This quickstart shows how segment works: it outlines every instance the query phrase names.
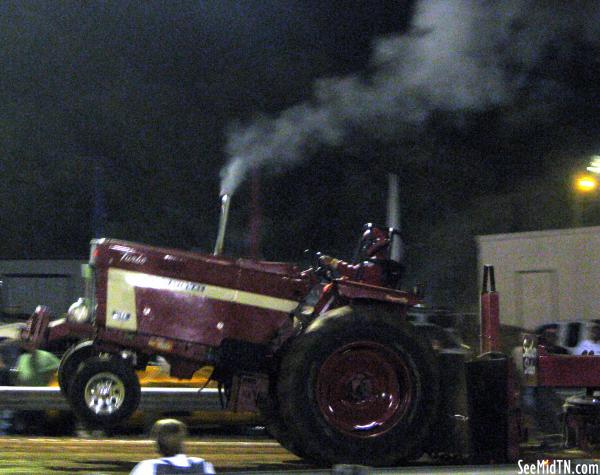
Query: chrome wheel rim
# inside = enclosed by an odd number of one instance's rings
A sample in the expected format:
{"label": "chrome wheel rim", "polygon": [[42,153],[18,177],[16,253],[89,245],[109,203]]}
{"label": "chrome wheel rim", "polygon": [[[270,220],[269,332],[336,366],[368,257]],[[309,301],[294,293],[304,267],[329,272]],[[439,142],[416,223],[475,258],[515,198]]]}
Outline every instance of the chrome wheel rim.
{"label": "chrome wheel rim", "polygon": [[86,405],[94,414],[101,415],[109,415],[119,410],[123,403],[125,398],[125,386],[122,380],[118,376],[113,373],[107,372],[103,372],[97,374],[90,378],[84,389],[84,397]]}

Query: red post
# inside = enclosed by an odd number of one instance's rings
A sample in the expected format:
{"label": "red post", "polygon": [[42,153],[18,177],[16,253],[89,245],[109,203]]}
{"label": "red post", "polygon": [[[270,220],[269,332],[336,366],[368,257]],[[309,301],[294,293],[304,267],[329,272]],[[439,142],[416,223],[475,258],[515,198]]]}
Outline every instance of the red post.
{"label": "red post", "polygon": [[493,266],[485,265],[484,270],[480,307],[481,313],[481,324],[480,347],[481,353],[495,352],[500,351],[500,334],[499,311],[499,295],[495,289],[495,285],[494,270]]}

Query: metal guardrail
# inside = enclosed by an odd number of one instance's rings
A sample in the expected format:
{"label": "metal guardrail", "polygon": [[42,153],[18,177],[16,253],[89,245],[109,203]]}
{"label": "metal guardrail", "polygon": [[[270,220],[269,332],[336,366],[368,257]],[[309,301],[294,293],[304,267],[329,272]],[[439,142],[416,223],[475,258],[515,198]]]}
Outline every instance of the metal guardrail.
{"label": "metal guardrail", "polygon": [[[169,412],[185,411],[222,411],[217,389],[209,388],[202,390],[192,388],[142,387],[141,392],[141,399],[139,409],[143,411],[163,411],[167,408]],[[58,387],[0,386],[0,409],[21,410],[69,410],[69,405]]]}

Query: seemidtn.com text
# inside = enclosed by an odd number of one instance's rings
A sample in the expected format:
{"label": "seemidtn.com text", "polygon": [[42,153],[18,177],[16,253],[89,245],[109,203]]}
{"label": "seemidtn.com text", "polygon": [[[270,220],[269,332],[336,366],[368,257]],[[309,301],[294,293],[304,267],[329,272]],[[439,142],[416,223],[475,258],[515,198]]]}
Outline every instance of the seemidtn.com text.
{"label": "seemidtn.com text", "polygon": [[522,460],[518,460],[518,474],[531,475],[542,475],[546,474],[553,475],[600,475],[600,466],[596,463],[591,463],[579,462],[571,460],[561,459],[555,459],[553,460],[538,460],[535,462],[525,462]]}

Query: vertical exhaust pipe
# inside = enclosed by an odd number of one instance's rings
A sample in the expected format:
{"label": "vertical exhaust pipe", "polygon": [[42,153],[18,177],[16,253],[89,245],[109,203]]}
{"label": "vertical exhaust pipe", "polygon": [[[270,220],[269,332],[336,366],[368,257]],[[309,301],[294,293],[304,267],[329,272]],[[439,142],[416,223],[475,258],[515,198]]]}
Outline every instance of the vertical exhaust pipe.
{"label": "vertical exhaust pipe", "polygon": [[218,231],[216,242],[213,254],[218,255],[222,254],[224,245],[225,233],[226,225],[227,225],[231,195],[227,194],[223,194],[221,197],[221,213],[219,222]]}
{"label": "vertical exhaust pipe", "polygon": [[482,289],[480,304],[480,323],[481,327],[480,346],[480,350],[482,354],[490,352],[497,352],[501,350],[500,339],[499,302],[499,296],[496,290],[494,272],[494,267],[490,265],[484,265],[484,269]]}
{"label": "vertical exhaust pipe", "polygon": [[[390,229],[394,229],[401,233],[401,215],[400,202],[399,179],[398,175],[389,173],[388,176],[388,187],[387,210],[387,225]],[[390,258],[395,261],[402,262],[404,250],[402,246],[401,234],[400,236],[391,237],[392,241],[390,252]]]}

